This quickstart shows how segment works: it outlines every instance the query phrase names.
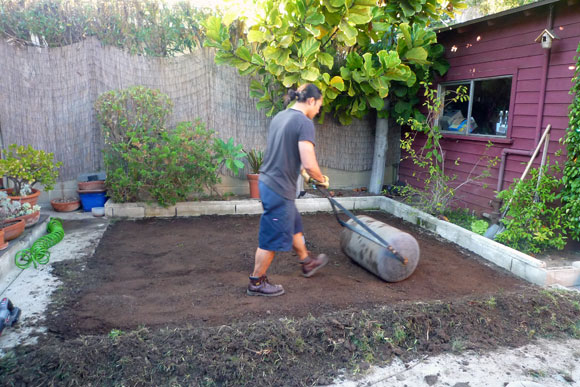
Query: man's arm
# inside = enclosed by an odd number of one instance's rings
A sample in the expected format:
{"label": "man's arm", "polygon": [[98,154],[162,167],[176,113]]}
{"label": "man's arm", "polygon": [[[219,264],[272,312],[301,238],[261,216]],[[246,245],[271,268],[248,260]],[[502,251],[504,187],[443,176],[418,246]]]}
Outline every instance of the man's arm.
{"label": "man's arm", "polygon": [[321,182],[325,182],[325,179],[321,172],[319,165],[317,161],[314,149],[314,144],[309,141],[299,141],[298,143],[300,156],[302,164],[307,173],[314,179]]}

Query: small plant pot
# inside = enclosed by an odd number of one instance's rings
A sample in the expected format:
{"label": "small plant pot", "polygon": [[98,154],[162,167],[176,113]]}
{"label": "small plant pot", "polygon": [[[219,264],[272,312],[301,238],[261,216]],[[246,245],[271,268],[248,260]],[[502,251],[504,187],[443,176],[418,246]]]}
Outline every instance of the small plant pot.
{"label": "small plant pot", "polygon": [[0,226],[4,232],[4,240],[9,241],[15,239],[21,235],[24,231],[26,225],[24,220],[20,219],[8,219],[3,222]]}
{"label": "small plant pot", "polygon": [[81,203],[80,199],[72,198],[63,198],[59,199],[54,199],[50,201],[51,205],[55,211],[60,212],[69,212],[74,211],[80,208]]}
{"label": "small plant pot", "polygon": [[79,191],[100,190],[105,190],[105,181],[103,180],[95,180],[97,181],[78,182],[78,189]]}
{"label": "small plant pot", "polygon": [[2,189],[2,191],[5,191],[10,199],[13,201],[19,201],[22,203],[20,204],[28,203],[32,206],[36,205],[41,192],[40,190],[32,188],[32,194],[24,196],[12,196],[13,188],[8,188],[6,189]]}
{"label": "small plant pot", "polygon": [[8,242],[5,241],[4,236],[4,230],[2,229],[0,229],[0,250],[3,250],[7,248],[8,246]]}
{"label": "small plant pot", "polygon": [[13,218],[14,220],[21,219],[25,221],[25,228],[29,228],[33,226],[39,221],[40,215],[40,210],[35,212],[31,214],[25,215],[19,217]]}

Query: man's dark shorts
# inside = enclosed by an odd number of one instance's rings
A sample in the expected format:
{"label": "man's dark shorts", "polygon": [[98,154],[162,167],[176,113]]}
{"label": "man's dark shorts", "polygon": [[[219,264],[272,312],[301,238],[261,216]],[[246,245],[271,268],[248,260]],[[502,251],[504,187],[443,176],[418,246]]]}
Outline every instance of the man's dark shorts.
{"label": "man's dark shorts", "polygon": [[259,248],[270,251],[290,251],[292,248],[293,237],[295,233],[303,232],[303,227],[300,214],[296,208],[294,201],[286,199],[279,195],[262,182],[259,182],[259,189],[264,211],[260,221],[259,242]]}

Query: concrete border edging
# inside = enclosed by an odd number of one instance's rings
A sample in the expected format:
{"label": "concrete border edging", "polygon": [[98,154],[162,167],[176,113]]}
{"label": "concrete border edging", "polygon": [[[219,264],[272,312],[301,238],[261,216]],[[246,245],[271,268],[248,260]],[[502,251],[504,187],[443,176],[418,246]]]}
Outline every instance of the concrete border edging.
{"label": "concrete border edging", "polygon": [[20,251],[31,247],[34,242],[43,235],[46,234],[46,227],[51,217],[44,217],[27,232],[29,230],[25,230],[25,234],[13,241],[10,241],[7,248],[0,257],[0,279],[3,279],[15,270],[22,270],[17,267],[14,260],[16,254]]}
{"label": "concrete border edging", "polygon": [[437,218],[407,205],[383,196],[381,206],[382,210],[436,233],[447,240],[453,242],[521,278],[538,285],[547,286],[555,284],[566,286],[575,286],[580,285],[580,268],[568,266],[562,267],[547,268],[546,263],[533,257],[451,223]]}
{"label": "concrete border edging", "polygon": [[[547,286],[557,284],[570,287],[580,285],[580,267],[571,266],[547,268],[547,263],[506,246],[449,222],[437,218],[405,204],[383,196],[363,196],[334,198],[348,210],[381,210],[433,232],[445,239],[458,245],[480,256],[486,260],[500,267],[525,280],[538,285]],[[105,205],[105,214],[109,217],[136,218],[163,217],[180,217],[210,215],[257,215],[263,213],[260,200],[247,200],[217,201],[183,202],[166,208],[156,205],[149,205],[145,203],[113,203],[110,199]],[[332,208],[328,200],[324,198],[304,198],[296,200],[296,205],[300,213],[331,212]]]}

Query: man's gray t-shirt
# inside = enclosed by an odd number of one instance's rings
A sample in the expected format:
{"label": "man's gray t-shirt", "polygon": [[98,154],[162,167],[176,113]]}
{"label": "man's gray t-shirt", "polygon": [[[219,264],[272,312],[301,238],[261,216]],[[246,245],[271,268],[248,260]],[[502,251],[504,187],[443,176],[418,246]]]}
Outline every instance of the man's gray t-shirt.
{"label": "man's gray t-shirt", "polygon": [[268,141],[263,163],[260,169],[260,175],[259,180],[281,196],[290,200],[294,200],[296,196],[296,183],[300,170],[301,162],[298,145],[298,141],[308,141],[315,144],[315,128],[313,122],[303,112],[289,108],[279,113],[274,117],[269,128]]}

